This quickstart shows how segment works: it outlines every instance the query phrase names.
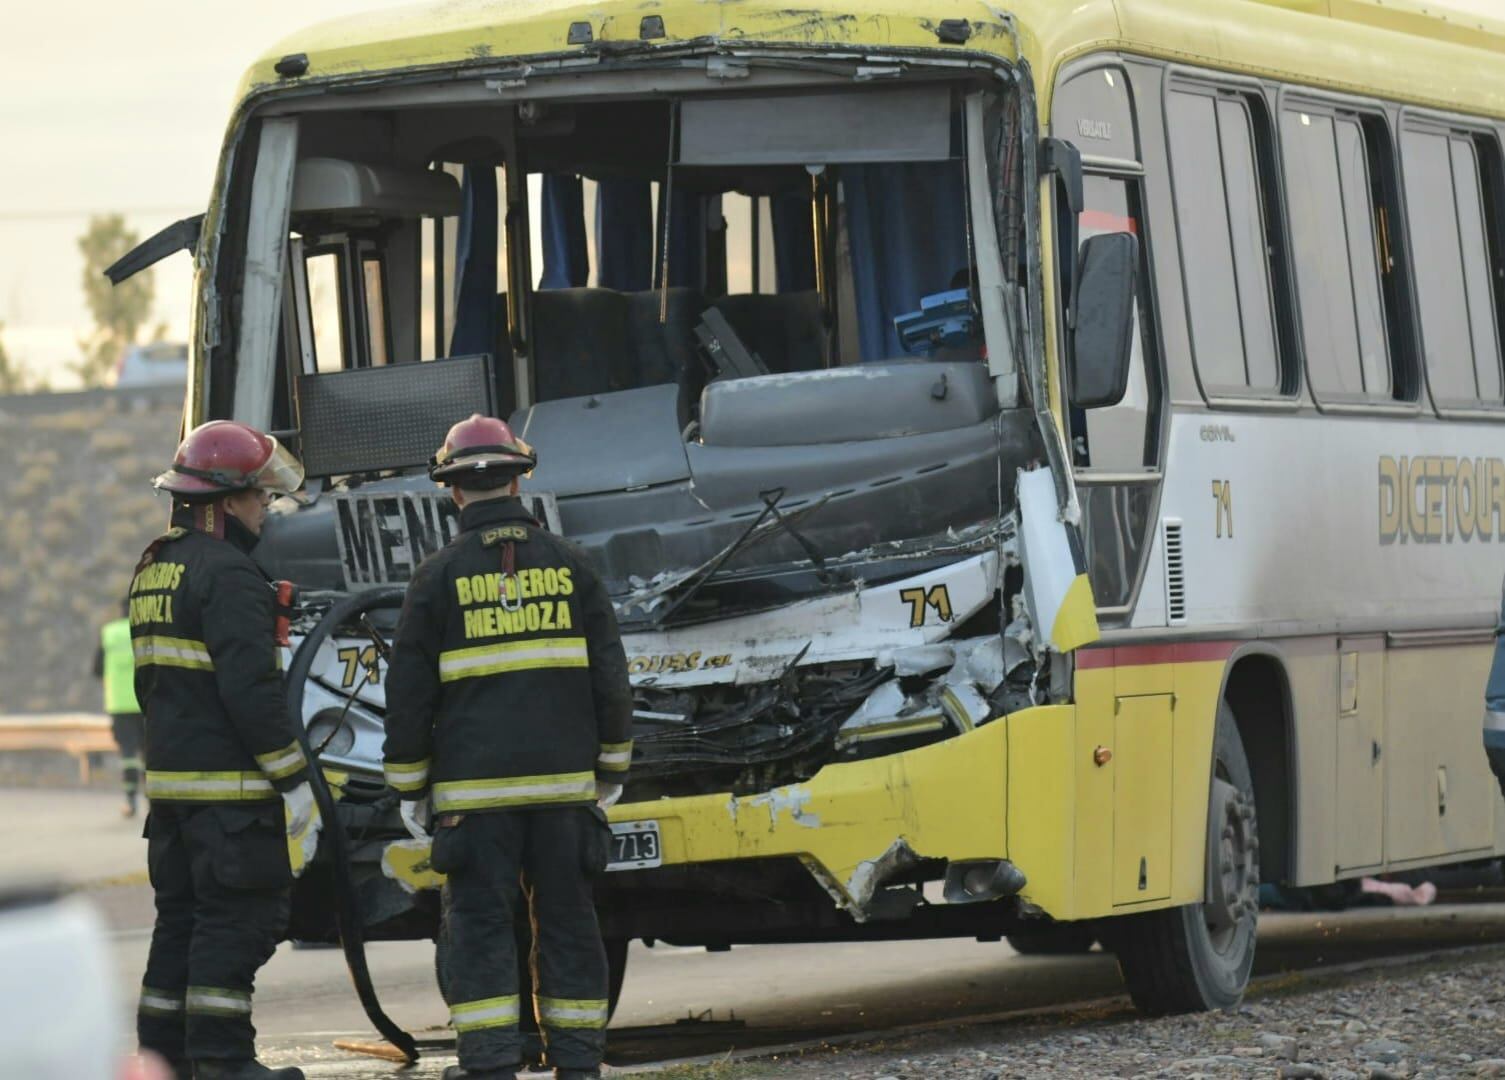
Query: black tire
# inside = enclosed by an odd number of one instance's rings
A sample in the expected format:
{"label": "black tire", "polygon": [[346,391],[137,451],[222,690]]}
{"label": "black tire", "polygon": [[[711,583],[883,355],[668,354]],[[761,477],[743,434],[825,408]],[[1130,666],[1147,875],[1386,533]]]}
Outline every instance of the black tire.
{"label": "black tire", "polygon": [[1213,888],[1205,903],[1106,920],[1127,990],[1139,1011],[1152,1015],[1234,1008],[1241,1001],[1254,962],[1258,907],[1258,835],[1251,774],[1232,710],[1225,702],[1220,705],[1216,727],[1209,816],[1220,821],[1215,833],[1209,820],[1209,843]]}
{"label": "black tire", "polygon": [[[609,938],[604,941],[608,964],[608,1003],[609,1015],[615,1012],[624,985],[629,940],[624,938]],[[514,922],[519,970],[519,987],[526,990],[525,997],[531,998],[533,987],[529,958],[532,945],[531,927],[525,919]],[[440,926],[435,939],[435,978],[442,997],[449,1005],[450,942],[445,918],[441,918]],[[537,1032],[536,1019],[530,1007],[522,1010],[520,1026],[524,1033]]]}
{"label": "black tire", "polygon": [[1091,951],[1097,939],[1095,930],[1081,924],[1063,923],[1052,924],[1016,931],[1007,935],[1008,945],[1021,955],[1053,956],[1082,954]]}

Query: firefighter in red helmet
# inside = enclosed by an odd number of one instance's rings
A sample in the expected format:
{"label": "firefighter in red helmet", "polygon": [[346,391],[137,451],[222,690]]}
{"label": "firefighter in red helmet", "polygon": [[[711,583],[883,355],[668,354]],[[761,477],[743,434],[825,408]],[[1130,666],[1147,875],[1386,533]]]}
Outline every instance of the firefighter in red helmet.
{"label": "firefighter in red helmet", "polygon": [[252,556],[272,494],[292,493],[302,482],[302,467],[273,438],[241,423],[213,420],[186,435],[171,466],[153,484],[173,497],[171,528],[144,551],[130,587],[129,607],[137,696],[145,714],[148,863],[158,912],[137,1012],[140,1045],[167,1057],[179,1077],[197,1080],[302,1080],[299,1068],[269,1069],[256,1062],[251,1011],[253,980],[285,930],[292,877],[287,836],[305,834],[316,822],[305,757],[286,711],[274,626],[274,593]]}
{"label": "firefighter in red helmet", "polygon": [[594,907],[593,878],[606,867],[609,833],[603,809],[619,796],[630,760],[632,703],[624,654],[611,601],[581,549],[541,528],[517,498],[519,477],[537,464],[533,450],[498,419],[476,415],[455,425],[431,463],[430,476],[449,487],[460,510],[460,535],[419,567],[407,592],[388,677],[385,764],[387,781],[401,795],[404,819],[415,836],[425,836],[435,815],[431,865],[448,876],[446,908],[451,970],[448,995],[461,1063],[445,1071],[445,1079],[512,1080],[522,1063],[521,1000],[512,920],[531,916],[536,935],[535,1009],[556,1076],[578,1080],[599,1075],[608,1013],[607,962]]}

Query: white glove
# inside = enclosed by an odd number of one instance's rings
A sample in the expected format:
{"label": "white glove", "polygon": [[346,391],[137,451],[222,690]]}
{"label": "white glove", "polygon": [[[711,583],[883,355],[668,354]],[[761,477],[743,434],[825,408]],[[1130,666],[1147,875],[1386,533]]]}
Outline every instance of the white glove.
{"label": "white glove", "polygon": [[415,800],[403,800],[400,804],[400,814],[403,825],[415,840],[426,841],[430,839],[432,823],[432,804],[430,798],[426,796]]}
{"label": "white glove", "polygon": [[305,781],[282,794],[286,810],[286,830],[288,837],[297,836],[307,828],[315,813],[315,805],[313,793],[309,782]]}
{"label": "white glove", "polygon": [[596,785],[597,805],[603,810],[609,809],[619,800],[623,792],[623,785],[615,783],[597,781]]}

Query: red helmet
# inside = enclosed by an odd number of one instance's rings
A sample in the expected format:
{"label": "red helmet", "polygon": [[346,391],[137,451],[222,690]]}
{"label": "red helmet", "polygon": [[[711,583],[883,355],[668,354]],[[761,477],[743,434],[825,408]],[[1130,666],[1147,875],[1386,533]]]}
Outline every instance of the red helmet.
{"label": "red helmet", "polygon": [[218,420],[205,423],[188,433],[178,448],[172,467],[155,478],[153,486],[189,501],[208,499],[240,491],[259,489],[278,494],[290,494],[302,485],[304,474],[301,464],[272,437],[244,424],[232,421]]}
{"label": "red helmet", "polygon": [[[478,481],[509,481],[516,476],[530,472],[537,464],[536,454],[525,441],[515,436],[509,424],[496,418],[473,414],[471,417],[452,426],[443,445],[431,459],[429,476],[439,483],[474,483]],[[484,486],[498,486],[492,482]]]}

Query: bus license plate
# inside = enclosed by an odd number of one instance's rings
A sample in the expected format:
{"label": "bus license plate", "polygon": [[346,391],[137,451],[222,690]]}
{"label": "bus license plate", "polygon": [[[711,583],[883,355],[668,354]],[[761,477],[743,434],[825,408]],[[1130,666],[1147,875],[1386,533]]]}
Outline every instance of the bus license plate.
{"label": "bus license plate", "polygon": [[612,871],[657,867],[662,865],[659,824],[657,820],[611,823],[612,845],[607,870]]}

